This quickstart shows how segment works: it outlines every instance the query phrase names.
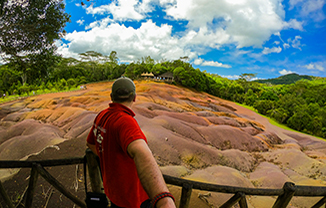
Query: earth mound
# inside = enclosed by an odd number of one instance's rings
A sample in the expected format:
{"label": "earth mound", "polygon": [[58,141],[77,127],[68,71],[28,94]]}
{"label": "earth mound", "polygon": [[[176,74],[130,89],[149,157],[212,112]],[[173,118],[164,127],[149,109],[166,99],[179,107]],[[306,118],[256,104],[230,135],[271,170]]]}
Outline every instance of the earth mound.
{"label": "earth mound", "polygon": [[[249,110],[230,102],[208,94],[169,84],[146,81],[135,81],[137,92],[137,98],[132,108],[136,115],[136,119],[146,136],[151,149],[164,174],[205,182],[217,184],[247,187],[282,188],[284,182],[291,181],[298,185],[308,185],[325,186],[326,168],[326,142],[311,136],[282,129],[270,124],[267,119]],[[85,141],[94,119],[98,112],[109,106],[112,81],[102,83],[88,84],[87,89],[71,92],[57,93],[35,96],[9,103],[0,106],[0,160],[32,160],[59,159],[84,156],[86,148]],[[82,165],[54,167],[46,169],[80,199],[84,197]],[[30,170],[26,169],[19,170],[0,170],[0,176],[8,193],[14,201],[18,201],[28,184]],[[46,207],[68,207],[74,205],[40,177],[36,189],[34,207],[42,207],[51,196]],[[232,196],[226,194],[210,193],[194,190],[189,207],[215,207],[222,204]],[[262,207],[271,206],[277,198],[273,197],[262,197],[248,196],[250,207]],[[306,207],[316,203],[320,198],[301,198],[293,199],[292,207]],[[179,187],[168,186],[179,201],[181,191]]]}

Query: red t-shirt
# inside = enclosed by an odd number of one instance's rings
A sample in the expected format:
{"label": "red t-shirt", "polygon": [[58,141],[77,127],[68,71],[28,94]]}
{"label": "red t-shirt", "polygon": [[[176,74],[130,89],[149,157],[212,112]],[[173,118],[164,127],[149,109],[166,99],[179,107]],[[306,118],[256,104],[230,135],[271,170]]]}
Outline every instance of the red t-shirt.
{"label": "red t-shirt", "polygon": [[104,190],[109,199],[116,205],[120,207],[133,208],[139,208],[141,203],[149,198],[142,186],[139,179],[134,161],[127,152],[128,145],[133,141],[139,139],[144,139],[147,143],[147,140],[140,128],[137,122],[133,117],[135,116],[134,112],[126,106],[116,103],[111,103],[110,107],[100,112],[96,118],[87,139],[88,143],[95,145],[100,159]]}

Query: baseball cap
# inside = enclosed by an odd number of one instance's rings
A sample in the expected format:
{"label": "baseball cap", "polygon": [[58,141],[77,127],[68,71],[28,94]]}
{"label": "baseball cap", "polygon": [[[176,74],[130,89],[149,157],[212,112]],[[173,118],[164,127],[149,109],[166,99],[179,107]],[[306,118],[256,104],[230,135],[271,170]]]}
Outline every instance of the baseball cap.
{"label": "baseball cap", "polygon": [[124,99],[129,97],[130,95],[135,94],[135,85],[133,81],[129,78],[125,77],[120,77],[113,83],[112,88],[112,97],[116,99]]}

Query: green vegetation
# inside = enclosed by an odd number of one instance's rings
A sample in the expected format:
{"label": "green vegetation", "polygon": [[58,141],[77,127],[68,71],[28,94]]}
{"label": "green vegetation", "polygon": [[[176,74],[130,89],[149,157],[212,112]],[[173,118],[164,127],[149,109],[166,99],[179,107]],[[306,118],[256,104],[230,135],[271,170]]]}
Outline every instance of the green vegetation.
{"label": "green vegetation", "polygon": [[290,73],[292,74],[289,74],[272,79],[256,80],[255,81],[255,82],[264,83],[269,83],[274,85],[283,84],[292,84],[298,81],[303,79],[312,80],[313,78],[312,76],[304,75],[299,75],[295,73]]}
{"label": "green vegetation", "polygon": [[124,75],[134,79],[140,79],[142,73],[151,72],[156,76],[171,71],[174,75],[174,84],[181,85],[199,91],[203,91],[224,99],[248,106],[257,112],[274,120],[280,124],[285,125],[292,129],[302,132],[325,138],[326,134],[326,78],[315,78],[311,80],[300,80],[294,83],[286,85],[280,85],[264,84],[250,81],[256,74],[242,74],[238,80],[230,80],[215,74],[210,74],[206,72],[202,72],[198,69],[193,68],[192,65],[180,59],[172,61],[155,61],[149,56],[130,64],[118,64],[118,60],[117,53],[113,50],[109,56],[105,56],[97,52],[90,51],[80,54],[81,60],[69,58],[56,57],[56,62],[46,69],[47,76],[38,76],[28,77],[27,82],[22,85],[22,79],[17,69],[10,64],[0,66],[0,93],[8,95],[32,95],[32,93],[45,93],[51,91],[58,91],[74,89],[80,85],[91,82],[96,82],[106,80],[112,80]]}
{"label": "green vegetation", "polygon": [[60,39],[65,33],[64,27],[70,20],[70,15],[65,12],[65,5],[63,1],[44,0],[40,1],[22,0],[18,1],[4,0],[0,0],[0,50],[1,58],[9,64],[11,69],[14,69],[15,76],[20,76],[22,85],[28,83],[35,79],[46,78],[48,75],[48,70],[57,60],[55,53],[57,48],[53,41]]}

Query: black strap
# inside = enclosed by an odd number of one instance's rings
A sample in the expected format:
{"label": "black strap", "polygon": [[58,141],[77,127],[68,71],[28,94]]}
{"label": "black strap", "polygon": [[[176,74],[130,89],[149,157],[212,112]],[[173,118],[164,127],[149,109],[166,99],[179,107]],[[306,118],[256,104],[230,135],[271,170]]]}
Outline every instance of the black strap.
{"label": "black strap", "polygon": [[85,191],[87,194],[87,171],[86,170],[87,158],[85,154],[83,162],[84,168],[84,181]]}

